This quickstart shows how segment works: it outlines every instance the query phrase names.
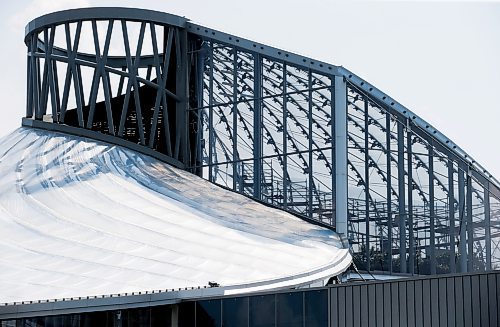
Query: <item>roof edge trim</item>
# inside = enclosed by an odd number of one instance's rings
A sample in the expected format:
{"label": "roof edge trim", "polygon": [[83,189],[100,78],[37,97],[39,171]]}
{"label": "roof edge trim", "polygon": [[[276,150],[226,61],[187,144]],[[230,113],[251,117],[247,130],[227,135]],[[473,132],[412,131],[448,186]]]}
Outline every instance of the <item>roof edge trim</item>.
{"label": "roof edge trim", "polygon": [[188,19],[184,17],[179,16],[163,12],[145,9],[118,7],[90,7],[88,8],[68,9],[47,14],[34,19],[27,24],[25,28],[25,38],[34,31],[50,25],[65,23],[69,23],[80,20],[107,20],[111,19],[135,21],[147,21],[162,24],[166,24],[184,28]]}

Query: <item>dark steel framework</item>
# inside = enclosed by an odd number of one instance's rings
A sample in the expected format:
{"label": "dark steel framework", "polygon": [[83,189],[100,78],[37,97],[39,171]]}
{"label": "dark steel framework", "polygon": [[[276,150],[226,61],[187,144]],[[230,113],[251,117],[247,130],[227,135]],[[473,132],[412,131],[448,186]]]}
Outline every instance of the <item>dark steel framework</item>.
{"label": "dark steel framework", "polygon": [[349,237],[357,265],[363,269],[418,274],[452,273],[500,268],[500,183],[454,143],[429,124],[390,97],[346,69],[310,59],[194,24],[183,18],[153,11],[121,8],[90,8],[53,13],[34,20],[27,26],[25,41],[28,47],[28,79],[26,117],[66,126],[121,138],[171,157],[173,163],[215,183],[268,204],[332,226]]}

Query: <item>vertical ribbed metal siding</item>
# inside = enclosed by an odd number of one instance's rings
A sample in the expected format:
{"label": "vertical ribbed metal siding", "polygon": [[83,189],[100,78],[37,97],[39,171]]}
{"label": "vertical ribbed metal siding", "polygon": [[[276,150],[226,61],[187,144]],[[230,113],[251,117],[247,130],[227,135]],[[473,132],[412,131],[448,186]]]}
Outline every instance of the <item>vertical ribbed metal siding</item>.
{"label": "vertical ribbed metal siding", "polygon": [[500,273],[498,271],[489,273],[443,276],[432,278],[415,278],[403,280],[332,286],[330,291],[331,301],[331,327],[337,327],[369,327],[394,327],[398,326],[425,327],[472,326],[489,327],[500,326]]}

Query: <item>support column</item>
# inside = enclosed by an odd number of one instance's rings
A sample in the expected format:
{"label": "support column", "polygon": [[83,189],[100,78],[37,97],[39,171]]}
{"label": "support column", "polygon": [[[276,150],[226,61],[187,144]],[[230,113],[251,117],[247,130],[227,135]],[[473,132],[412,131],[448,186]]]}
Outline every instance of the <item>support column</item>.
{"label": "support column", "polygon": [[215,178],[213,174],[213,158],[215,150],[215,137],[214,133],[215,133],[213,121],[214,101],[213,90],[214,92],[214,71],[213,48],[213,43],[211,40],[210,44],[210,48],[209,57],[210,61],[209,92],[209,120],[208,124],[209,138],[209,142],[208,147],[209,145],[208,155],[209,181],[213,183],[215,182]]}
{"label": "support column", "polygon": [[467,186],[466,191],[467,189],[466,198],[466,220],[467,242],[467,266],[468,272],[472,272],[473,270],[474,251],[473,246],[474,238],[473,234],[472,211],[472,178],[469,171],[467,171]]}
{"label": "support column", "polygon": [[335,150],[336,152],[335,139],[335,98],[336,100],[335,91],[335,78],[332,76],[330,80],[330,123],[329,121],[330,129],[330,141],[329,139],[331,154],[331,164],[330,168],[331,182],[331,188],[332,192],[331,197],[332,204],[331,205],[332,210],[330,220],[330,225],[335,225],[336,217],[336,178],[335,174],[336,168],[336,157]]}
{"label": "support column", "polygon": [[484,225],[485,233],[486,258],[486,271],[492,270],[492,264],[491,260],[492,256],[491,247],[491,226],[490,221],[491,223],[490,201],[489,186],[489,182],[484,188],[484,196],[483,194],[484,199],[485,221],[485,227]]}
{"label": "support column", "polygon": [[288,176],[289,178],[288,169],[288,159],[287,161],[288,156],[287,152],[288,142],[288,130],[287,119],[288,115],[287,104],[288,97],[287,92],[287,64],[283,62],[283,76],[282,74],[283,82],[283,130],[282,134],[283,150],[283,186],[282,184],[283,190],[282,189],[283,197],[283,208],[286,210],[288,207]]}
{"label": "support column", "polygon": [[415,256],[415,246],[413,227],[413,181],[412,170],[413,166],[412,161],[412,133],[411,128],[410,121],[408,121],[407,126],[407,157],[408,193],[407,226],[408,224],[408,240],[409,244],[408,251],[408,273],[414,274]]}
{"label": "support column", "polygon": [[176,58],[177,62],[176,81],[176,93],[180,100],[181,101],[176,102],[176,135],[175,140],[176,140],[174,157],[178,159],[185,164],[189,166],[189,151],[188,132],[189,128],[188,124],[189,100],[188,69],[187,32],[184,28],[177,31],[176,46],[178,50],[177,54],[181,58]]}
{"label": "support column", "polygon": [[237,50],[235,46],[233,49],[233,86],[232,93],[233,91],[232,99],[233,103],[232,105],[233,119],[232,126],[233,130],[232,135],[233,142],[232,147],[232,159],[233,161],[232,166],[233,182],[232,180],[233,191],[237,191],[238,181],[241,181],[238,174],[238,170],[239,160],[237,147],[238,137],[237,123],[238,119],[238,103],[237,105],[238,97],[238,83],[237,78],[238,74],[237,55]]}
{"label": "support column", "polygon": [[314,188],[313,177],[313,138],[312,140],[313,134],[312,130],[313,128],[312,120],[313,122],[313,115],[312,110],[313,110],[312,77],[312,73],[310,69],[308,72],[308,89],[309,87],[308,95],[309,99],[308,108],[308,151],[309,149],[308,158],[308,184],[309,188],[308,197],[308,217],[311,218],[313,217],[313,206],[314,202],[313,195]]}
{"label": "support column", "polygon": [[465,209],[465,182],[464,171],[465,167],[460,164],[458,174],[459,199],[459,231],[460,236],[459,243],[460,267],[459,272],[467,272],[466,234]]}
{"label": "support column", "polygon": [[436,274],[436,269],[435,232],[435,212],[434,201],[435,203],[434,194],[434,150],[431,142],[429,145],[429,160],[428,164],[429,184],[429,201],[430,223],[430,241],[429,245],[430,251],[430,272],[432,275]]}
{"label": "support column", "polygon": [[398,221],[399,225],[399,244],[400,266],[400,273],[406,273],[406,219],[405,196],[405,161],[404,156],[405,152],[404,145],[404,127],[402,123],[398,121],[397,125],[398,133],[398,140],[397,138],[398,146],[398,193],[399,217]]}
{"label": "support column", "polygon": [[[207,142],[204,139],[204,126],[203,111],[207,109],[198,109],[196,112],[196,121],[197,119],[196,128],[197,126],[196,135],[195,157],[192,161],[193,165],[196,167],[193,172],[198,176],[203,177],[203,169],[201,166],[205,164],[203,157],[203,149],[205,145],[204,143],[202,146],[202,142]],[[204,94],[205,62],[207,53],[206,44],[199,48],[200,49],[198,53],[196,67],[196,81],[193,82],[196,83],[196,92],[197,108],[204,108]]]}
{"label": "support column", "polygon": [[40,64],[39,60],[34,56],[37,51],[37,44],[38,42],[37,35],[33,34],[31,41],[31,59],[32,87],[32,99],[33,107],[35,115],[35,119],[39,120],[43,120],[43,114],[40,107],[40,91],[41,93],[40,86]]}
{"label": "support column", "polygon": [[456,258],[455,235],[455,198],[454,191],[455,187],[454,182],[454,172],[453,161],[450,159],[448,159],[448,195],[449,217],[449,236],[450,240],[449,259],[450,273],[456,273]]}
{"label": "support column", "polygon": [[171,307],[171,317],[170,322],[171,322],[170,326],[174,327],[178,327],[179,325],[179,305],[175,304],[172,304]]}
{"label": "support column", "polygon": [[365,165],[364,170],[365,204],[365,256],[367,264],[366,266],[366,270],[370,271],[370,205],[370,183],[369,160],[369,125],[368,104],[368,100],[366,97],[364,100],[364,157]]}
{"label": "support column", "polygon": [[343,76],[335,76],[335,94],[334,98],[335,102],[334,106],[335,110],[335,169],[335,205],[336,209],[335,214],[336,228],[337,232],[347,237],[348,229],[347,231],[348,213],[347,209],[348,189],[347,154],[348,154],[347,143],[347,88],[345,80]]}
{"label": "support column", "polygon": [[386,112],[386,159],[387,163],[386,172],[386,189],[387,205],[388,239],[389,249],[387,249],[388,253],[388,269],[391,274],[393,270],[392,253],[393,239],[392,230],[393,226],[392,225],[393,221],[392,210],[392,185],[391,164],[391,160],[392,156],[391,151],[391,116],[389,112]]}
{"label": "support column", "polygon": [[262,80],[262,59],[260,55],[256,53],[254,56],[254,134],[254,144],[253,155],[254,159],[253,176],[253,188],[254,198],[261,201],[261,190],[262,168]]}
{"label": "support column", "polygon": [[33,68],[34,63],[34,58],[32,48],[33,48],[32,43],[32,41],[33,37],[31,37],[27,46],[28,47],[27,58],[27,92],[26,113],[26,117],[31,118],[33,117],[34,113],[33,88],[32,70]]}

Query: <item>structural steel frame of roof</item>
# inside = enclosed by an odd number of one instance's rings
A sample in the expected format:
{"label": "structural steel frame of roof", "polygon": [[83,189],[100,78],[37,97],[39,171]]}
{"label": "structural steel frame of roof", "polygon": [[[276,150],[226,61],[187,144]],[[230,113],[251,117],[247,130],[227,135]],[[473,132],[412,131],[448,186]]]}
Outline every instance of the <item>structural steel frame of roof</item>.
{"label": "structural steel frame of roof", "polygon": [[[25,125],[32,126],[28,119],[47,120],[62,130],[67,127],[100,132],[104,138],[113,136],[172,158],[170,162],[220,185],[304,217],[332,225],[340,232],[348,236],[362,268],[368,270],[385,270],[406,273],[438,273],[438,256],[448,262],[442,272],[469,271],[496,268],[500,263],[500,183],[468,154],[434,127],[395,100],[349,70],[198,25],[185,18],[149,10],[125,8],[85,8],[52,13],[34,20],[26,26],[25,42],[28,47],[28,98]],[[113,25],[121,25],[125,50],[121,56],[108,56]],[[96,53],[78,52],[82,24],[91,25],[91,36]],[[136,49],[130,49],[128,23],[138,23],[139,41]],[[141,55],[145,32],[151,33],[153,54]],[[81,69],[94,69],[92,87],[85,89]],[[66,34],[66,44],[54,45],[55,29]],[[114,93],[109,75],[119,78],[118,92]],[[75,93],[75,109],[67,107],[70,91]],[[59,65],[66,65],[66,80],[57,74]],[[107,37],[102,48],[99,38],[99,31]],[[101,102],[97,101],[99,87],[105,95]],[[100,31],[97,22],[107,23],[107,29]],[[155,34],[157,28],[163,29],[163,37]],[[74,35],[70,24],[77,28]]]}
{"label": "structural steel frame of roof", "polygon": [[477,169],[478,173],[493,181],[496,187],[500,189],[500,182],[461,148],[438,130],[404,106],[368,82],[341,66],[337,66],[293,53],[212,29],[204,26],[192,23],[188,19],[167,13],[144,9],[111,7],[96,7],[92,8],[71,9],[47,14],[35,19],[26,25],[25,32],[25,40],[27,44],[29,35],[50,26],[63,23],[69,23],[84,20],[107,20],[111,19],[137,21],[147,21],[185,28],[190,32],[199,36],[217,40],[223,43],[241,48],[251,52],[257,52],[262,55],[280,61],[284,61],[325,74],[344,77],[359,88],[385,105],[387,109],[408,119],[428,133],[434,135],[450,153],[465,161]]}

